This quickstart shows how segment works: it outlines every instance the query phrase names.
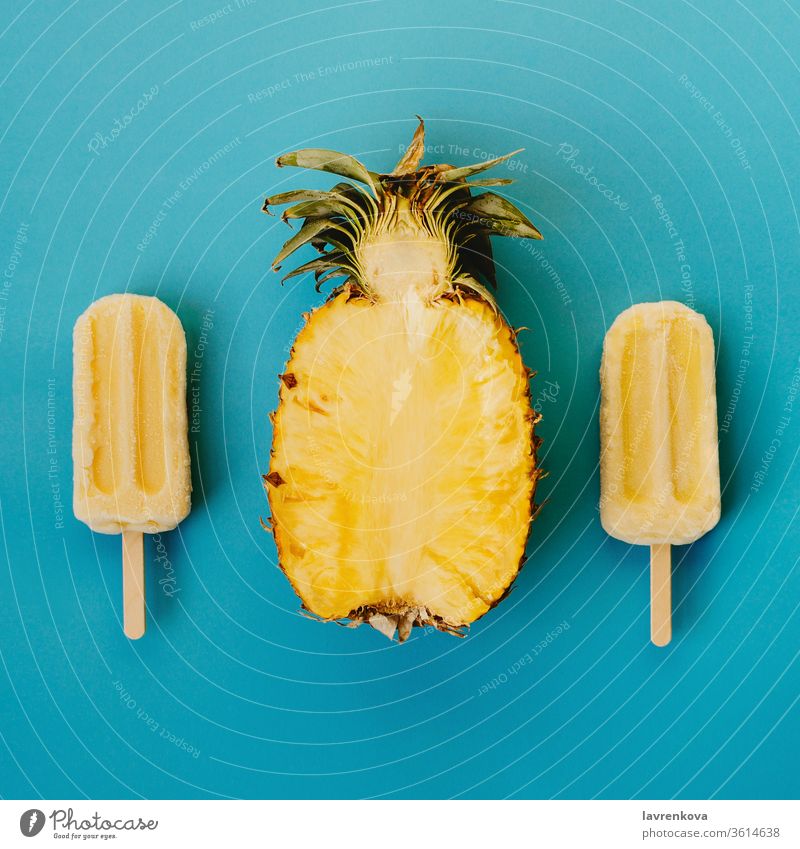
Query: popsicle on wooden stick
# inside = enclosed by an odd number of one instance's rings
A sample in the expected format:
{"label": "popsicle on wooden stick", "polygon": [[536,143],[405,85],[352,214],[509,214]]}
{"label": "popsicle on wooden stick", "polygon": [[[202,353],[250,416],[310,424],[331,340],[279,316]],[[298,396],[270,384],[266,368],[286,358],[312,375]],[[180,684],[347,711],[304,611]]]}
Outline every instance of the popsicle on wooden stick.
{"label": "popsicle on wooden stick", "polygon": [[720,487],[715,386],[715,364],[713,334],[703,316],[676,301],[637,304],[621,313],[606,334],[601,370],[601,401],[600,424],[601,450],[601,524],[610,535],[629,543],[651,546],[651,640],[657,645],[666,645],[671,639],[671,578],[670,545],[692,543],[716,525],[720,515]]}
{"label": "popsicle on wooden stick", "polygon": [[142,534],[171,530],[189,513],[191,505],[191,478],[186,400],[186,340],[179,318],[164,304],[154,297],[123,294],[103,297],[90,306],[76,321],[73,339],[74,370],[73,375],[74,417],[73,426],[74,514],[96,532],[123,535],[123,563],[124,626],[126,635],[136,640],[145,630],[144,577]]}

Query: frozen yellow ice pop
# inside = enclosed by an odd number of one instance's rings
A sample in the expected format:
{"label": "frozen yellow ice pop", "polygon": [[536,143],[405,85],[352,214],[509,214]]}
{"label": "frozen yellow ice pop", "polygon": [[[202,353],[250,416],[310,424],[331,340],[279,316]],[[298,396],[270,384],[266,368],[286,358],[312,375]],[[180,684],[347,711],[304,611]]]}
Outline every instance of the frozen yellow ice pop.
{"label": "frozen yellow ice pop", "polygon": [[720,515],[720,487],[715,386],[715,364],[713,334],[704,317],[676,301],[636,304],[619,315],[605,337],[601,371],[601,497],[600,502],[602,526],[610,535],[630,543],[651,546],[651,639],[658,645],[665,645],[671,638],[670,545],[692,543],[716,525]]}
{"label": "frozen yellow ice pop", "polygon": [[73,338],[74,371],[73,376],[74,418],[73,422],[74,514],[96,532],[123,535],[124,633],[134,640],[144,633],[144,579],[142,534],[171,530],[188,514],[191,506],[191,480],[186,401],[186,340],[178,316],[157,298],[121,293],[98,299],[76,320]]}

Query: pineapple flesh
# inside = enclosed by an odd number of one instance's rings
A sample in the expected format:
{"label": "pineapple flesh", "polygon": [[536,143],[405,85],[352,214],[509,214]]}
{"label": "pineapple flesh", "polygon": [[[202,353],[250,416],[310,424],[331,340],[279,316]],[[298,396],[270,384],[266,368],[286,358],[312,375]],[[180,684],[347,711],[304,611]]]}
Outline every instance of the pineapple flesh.
{"label": "pineapple flesh", "polygon": [[425,130],[421,121],[411,146],[391,175],[376,175],[352,158],[330,151],[302,151],[279,158],[278,163],[330,170],[349,179],[329,192],[290,192],[267,199],[265,206],[297,202],[283,213],[283,219],[304,218],[304,225],[279,254],[275,264],[309,241],[323,254],[289,275],[313,271],[319,281],[345,277],[326,303],[307,316],[281,380],[279,408],[274,415],[270,469],[265,479],[280,565],[308,611],[323,619],[370,625],[403,641],[414,625],[431,625],[458,635],[506,595],[523,561],[538,480],[536,422],[529,400],[529,375],[518,351],[515,333],[501,316],[485,284],[494,284],[489,235],[542,238],[534,226],[511,204],[490,192],[474,196],[471,187],[504,184],[507,180],[467,180],[496,162],[458,169],[442,165],[419,168]]}

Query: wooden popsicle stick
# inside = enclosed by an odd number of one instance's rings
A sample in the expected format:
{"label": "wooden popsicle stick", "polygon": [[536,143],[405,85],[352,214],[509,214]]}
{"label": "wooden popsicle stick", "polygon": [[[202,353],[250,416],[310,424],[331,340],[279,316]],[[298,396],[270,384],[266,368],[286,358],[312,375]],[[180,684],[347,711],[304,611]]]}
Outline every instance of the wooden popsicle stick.
{"label": "wooden popsicle stick", "polygon": [[143,533],[136,531],[128,531],[122,533],[123,551],[123,596],[124,634],[131,639],[139,639],[145,632],[144,556],[143,545]]}
{"label": "wooden popsicle stick", "polygon": [[658,646],[665,646],[670,642],[672,633],[671,628],[671,546],[669,543],[650,546],[651,557],[651,641]]}

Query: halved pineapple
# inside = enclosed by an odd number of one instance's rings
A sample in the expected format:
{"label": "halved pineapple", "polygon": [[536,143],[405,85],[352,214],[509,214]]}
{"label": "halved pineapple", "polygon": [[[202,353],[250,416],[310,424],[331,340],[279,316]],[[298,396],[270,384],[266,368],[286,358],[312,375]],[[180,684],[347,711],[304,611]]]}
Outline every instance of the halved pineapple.
{"label": "halved pineapple", "polygon": [[479,278],[494,284],[489,234],[542,238],[537,229],[510,203],[490,192],[473,197],[470,187],[504,184],[509,180],[465,180],[507,157],[466,168],[439,165],[416,169],[423,152],[424,127],[421,118],[411,146],[391,175],[373,174],[352,158],[331,151],[309,150],[281,156],[277,163],[327,170],[366,184],[340,183],[331,192],[290,192],[267,199],[264,207],[296,201],[282,218],[305,218],[304,226],[276,257],[275,266],[299,246],[312,242],[323,254],[287,276],[314,270],[318,281],[346,276],[326,304],[312,312],[296,340],[281,385],[269,474],[264,476],[280,563],[307,610],[321,618],[358,624],[366,621],[388,635],[405,639],[414,625],[429,625],[458,634],[505,596],[523,561],[537,479],[535,416],[529,402],[529,374],[519,355],[514,334]]}

